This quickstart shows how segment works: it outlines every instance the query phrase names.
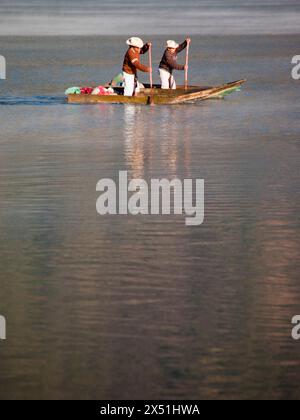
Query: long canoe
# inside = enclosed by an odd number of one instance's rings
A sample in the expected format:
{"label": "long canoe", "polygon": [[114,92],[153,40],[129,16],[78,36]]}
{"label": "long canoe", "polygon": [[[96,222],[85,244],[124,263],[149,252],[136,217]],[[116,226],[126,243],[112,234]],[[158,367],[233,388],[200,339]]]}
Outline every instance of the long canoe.
{"label": "long canoe", "polygon": [[145,89],[133,97],[125,97],[123,94],[123,88],[115,88],[115,95],[102,95],[76,94],[70,94],[67,99],[69,104],[92,104],[103,103],[126,104],[130,104],[145,105],[149,104],[164,105],[169,105],[185,103],[195,101],[200,101],[210,99],[222,98],[231,93],[239,90],[242,84],[246,82],[245,79],[229,83],[215,87],[210,87],[190,86],[186,90],[184,86],[180,86],[175,90],[162,90],[160,86],[155,85],[152,90],[149,85],[145,85]]}

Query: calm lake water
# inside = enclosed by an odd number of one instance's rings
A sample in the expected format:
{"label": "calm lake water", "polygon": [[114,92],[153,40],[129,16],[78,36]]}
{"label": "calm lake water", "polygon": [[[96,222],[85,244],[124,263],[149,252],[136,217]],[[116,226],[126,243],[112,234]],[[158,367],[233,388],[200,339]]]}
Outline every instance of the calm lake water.
{"label": "calm lake water", "polygon": [[[170,107],[148,107],[111,105],[73,106],[64,104],[63,90],[72,85],[97,85],[118,72],[124,51],[124,37],[0,38],[1,54],[7,58],[8,79],[0,82],[0,233],[0,313],[7,318],[8,339],[0,344],[0,398],[143,399],[174,398],[300,398],[300,343],[291,340],[291,318],[300,312],[299,215],[300,83],[291,79],[291,58],[299,52],[299,36],[208,37],[192,37],[190,79],[192,83],[209,85],[244,78],[249,80],[242,91],[224,100]],[[131,178],[205,178],[205,223],[200,227],[186,228],[183,216],[100,216],[96,214],[96,182],[102,178],[117,178],[119,170],[127,170]],[[158,62],[164,37],[151,37],[154,43],[154,60]]]}

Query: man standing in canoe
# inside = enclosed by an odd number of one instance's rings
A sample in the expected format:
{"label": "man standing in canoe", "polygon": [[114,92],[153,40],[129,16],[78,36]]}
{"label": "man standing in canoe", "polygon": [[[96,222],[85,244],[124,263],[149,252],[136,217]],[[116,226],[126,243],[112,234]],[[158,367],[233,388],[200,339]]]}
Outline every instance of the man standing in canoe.
{"label": "man standing in canoe", "polygon": [[140,54],[144,54],[148,52],[149,48],[151,47],[151,43],[144,44],[140,38],[132,37],[126,42],[129,47],[127,51],[124,59],[123,68],[123,74],[125,87],[124,92],[124,96],[133,96],[135,92],[137,92],[136,86],[137,80],[137,71],[139,70],[146,73],[150,73],[152,70],[151,68],[140,63]]}
{"label": "man standing in canoe", "polygon": [[186,70],[186,65],[179,65],[177,62],[177,55],[186,48],[189,43],[190,45],[191,39],[189,38],[180,45],[172,40],[167,41],[167,48],[165,51],[159,67],[159,71],[161,80],[162,89],[176,89],[176,82],[173,73],[174,70],[178,70],[182,71]]}

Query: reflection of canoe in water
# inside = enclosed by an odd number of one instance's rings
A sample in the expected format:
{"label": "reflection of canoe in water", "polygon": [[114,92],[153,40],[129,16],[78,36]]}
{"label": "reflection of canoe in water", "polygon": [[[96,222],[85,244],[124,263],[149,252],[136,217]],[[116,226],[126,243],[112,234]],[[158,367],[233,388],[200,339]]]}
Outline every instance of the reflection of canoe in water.
{"label": "reflection of canoe in water", "polygon": [[239,90],[242,84],[246,82],[246,80],[240,80],[238,81],[215,87],[209,87],[191,86],[186,90],[184,87],[180,86],[175,90],[162,90],[159,85],[155,85],[153,89],[151,90],[149,85],[145,85],[145,89],[144,89],[134,97],[127,97],[123,96],[123,88],[114,88],[116,93],[115,95],[102,95],[74,94],[68,95],[68,103],[75,104],[115,103],[130,104],[139,104],[146,105],[152,103],[159,105],[176,104],[209,99],[222,98],[231,93]]}

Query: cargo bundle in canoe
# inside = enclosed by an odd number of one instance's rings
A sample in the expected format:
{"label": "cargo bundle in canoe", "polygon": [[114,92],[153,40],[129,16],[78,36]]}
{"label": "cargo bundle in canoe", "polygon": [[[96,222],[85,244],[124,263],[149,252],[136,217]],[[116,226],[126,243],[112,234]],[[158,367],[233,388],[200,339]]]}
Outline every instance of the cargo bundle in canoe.
{"label": "cargo bundle in canoe", "polygon": [[145,85],[145,89],[141,90],[141,92],[132,97],[125,97],[123,94],[123,88],[114,88],[116,94],[110,95],[73,94],[68,95],[68,103],[73,104],[92,104],[103,103],[126,104],[146,105],[151,103],[157,105],[169,105],[185,103],[195,101],[200,101],[210,99],[222,98],[231,93],[239,90],[242,84],[246,82],[246,80],[241,80],[215,87],[211,87],[189,86],[186,90],[183,86],[179,86],[176,90],[162,90],[160,85],[155,85],[152,90],[149,85]]}

